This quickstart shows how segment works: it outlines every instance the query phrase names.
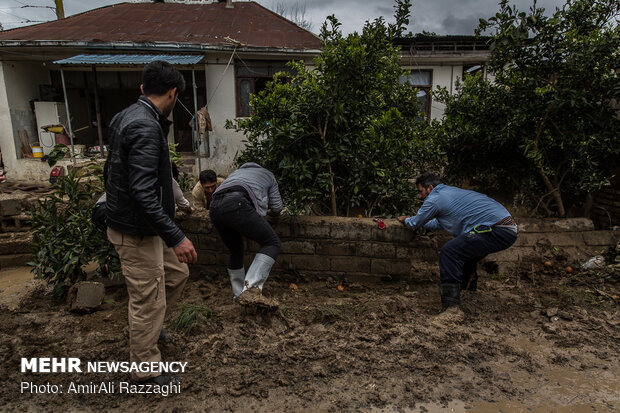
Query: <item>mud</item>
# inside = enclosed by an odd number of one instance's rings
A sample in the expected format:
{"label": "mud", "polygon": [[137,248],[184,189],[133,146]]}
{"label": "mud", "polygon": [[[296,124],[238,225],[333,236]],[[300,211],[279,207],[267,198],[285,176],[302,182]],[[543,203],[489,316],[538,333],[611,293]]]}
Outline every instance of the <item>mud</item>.
{"label": "mud", "polygon": [[342,411],[379,412],[522,412],[611,412],[620,410],[620,306],[611,298],[619,285],[595,285],[610,296],[591,295],[593,280],[573,274],[574,282],[548,271],[509,279],[481,275],[478,292],[463,292],[463,321],[437,323],[434,316],[439,310],[438,288],[434,280],[392,283],[361,284],[339,279],[309,280],[299,276],[284,276],[268,279],[263,292],[279,302],[278,310],[249,312],[233,301],[230,286],[222,274],[210,279],[194,274],[187,286],[183,302],[208,306],[216,312],[215,319],[196,326],[188,335],[171,331],[171,340],[161,346],[164,361],[188,361],[189,371],[182,375],[182,392],[172,396],[116,394],[20,394],[20,382],[60,384],[128,381],[128,376],[122,373],[38,374],[20,372],[21,357],[79,357],[83,362],[105,360],[122,361],[128,359],[127,300],[123,286],[106,288],[106,302],[97,313],[78,315],[67,312],[64,303],[53,299],[45,285],[30,286],[15,306],[9,309],[0,295],[0,405],[2,411],[150,411],[331,412]]}

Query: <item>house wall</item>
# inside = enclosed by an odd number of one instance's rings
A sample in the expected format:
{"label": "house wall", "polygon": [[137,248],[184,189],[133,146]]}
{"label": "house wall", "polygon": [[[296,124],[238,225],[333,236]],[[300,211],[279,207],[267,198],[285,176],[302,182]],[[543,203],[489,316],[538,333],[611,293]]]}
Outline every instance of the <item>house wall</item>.
{"label": "house wall", "polygon": [[46,182],[49,172],[47,164],[31,158],[17,159],[22,156],[20,150],[21,146],[17,130],[21,131],[24,145],[28,145],[25,132],[26,130],[31,142],[39,141],[35,118],[30,101],[39,99],[39,84],[49,84],[49,72],[41,63],[23,62],[5,62],[0,62],[0,145],[2,150],[5,167],[9,172],[7,177],[12,180],[19,180],[33,182]]}
{"label": "house wall", "polygon": [[[234,63],[227,67],[227,62],[222,59],[217,62],[210,62],[205,65],[205,72],[207,88],[207,97],[208,109],[213,129],[209,134],[209,142],[210,156],[201,158],[201,169],[213,169],[219,175],[226,175],[234,170],[234,159],[243,148],[243,135],[225,128],[226,120],[234,120],[236,116],[236,92]],[[204,141],[201,153],[206,153],[207,146]],[[199,171],[197,162],[194,169],[194,174],[198,175]]]}

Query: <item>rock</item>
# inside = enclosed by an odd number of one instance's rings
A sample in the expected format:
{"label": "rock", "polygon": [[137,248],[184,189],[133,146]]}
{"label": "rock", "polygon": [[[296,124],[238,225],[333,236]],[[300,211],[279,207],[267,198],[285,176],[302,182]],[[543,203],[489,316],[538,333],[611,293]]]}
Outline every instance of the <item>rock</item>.
{"label": "rock", "polygon": [[105,292],[105,288],[103,284],[99,282],[86,281],[75,284],[71,287],[68,293],[67,300],[67,304],[70,311],[77,312],[89,312],[94,310],[102,304]]}
{"label": "rock", "polygon": [[545,310],[545,315],[550,318],[556,316],[558,313],[558,308],[556,307],[550,307]]}
{"label": "rock", "polygon": [[552,323],[556,323],[556,322],[560,321],[560,318],[558,316],[554,316],[550,318],[550,320]]}
{"label": "rock", "polygon": [[555,325],[550,323],[544,323],[542,327],[543,331],[550,334],[554,334],[557,333],[558,329],[559,328]]}

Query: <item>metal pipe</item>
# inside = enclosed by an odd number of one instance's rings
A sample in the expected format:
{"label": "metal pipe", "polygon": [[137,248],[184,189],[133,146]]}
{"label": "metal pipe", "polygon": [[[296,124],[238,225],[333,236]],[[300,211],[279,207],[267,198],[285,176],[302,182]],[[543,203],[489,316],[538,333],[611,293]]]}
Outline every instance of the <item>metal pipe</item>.
{"label": "metal pipe", "polygon": [[74,164],[76,164],[74,147],[73,134],[71,122],[71,118],[69,109],[68,98],[65,81],[63,68],[60,69],[64,98],[67,115],[67,119],[69,132],[69,136],[71,145],[71,156]]}
{"label": "metal pipe", "polygon": [[96,115],[98,134],[99,143],[100,147],[100,151],[103,157],[105,154],[103,143],[103,135],[101,121],[101,114],[99,102],[97,83],[97,74],[95,65],[93,65],[92,68],[94,79],[94,89],[95,105]]}
{"label": "metal pipe", "polygon": [[201,163],[201,143],[200,134],[197,115],[198,110],[197,99],[197,87],[195,77],[195,71],[192,67],[193,96],[194,98],[194,113],[193,132],[196,139],[197,144],[198,170],[198,174],[202,170]]}

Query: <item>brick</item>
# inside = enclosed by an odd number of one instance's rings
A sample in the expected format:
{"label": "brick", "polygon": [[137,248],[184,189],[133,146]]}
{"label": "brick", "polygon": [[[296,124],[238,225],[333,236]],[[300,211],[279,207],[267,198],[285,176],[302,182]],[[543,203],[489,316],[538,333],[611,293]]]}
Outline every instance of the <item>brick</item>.
{"label": "brick", "polygon": [[28,262],[32,260],[32,254],[12,254],[10,255],[0,255],[0,269],[7,268],[7,267],[24,266]]}
{"label": "brick", "polygon": [[335,257],[331,259],[331,264],[330,268],[332,271],[351,272],[356,272],[369,273],[371,266],[371,258],[355,257]]}
{"label": "brick", "polygon": [[0,238],[0,254],[4,255],[13,254],[23,254],[30,253],[31,249],[32,237],[29,233],[21,233],[19,234],[6,234]]}
{"label": "brick", "polygon": [[10,216],[17,215],[21,214],[22,205],[20,200],[16,199],[6,198],[8,199],[0,199],[0,216]]}
{"label": "brick", "polygon": [[366,257],[390,258],[394,258],[396,255],[396,246],[392,243],[367,242],[363,243],[357,243],[356,255]]}
{"label": "brick", "polygon": [[358,241],[371,240],[372,236],[373,227],[368,225],[360,224],[355,224],[351,225],[348,229],[347,238],[350,240],[360,240]]}
{"label": "brick", "polygon": [[329,261],[325,257],[317,255],[291,255],[291,261],[294,268],[299,271],[310,270],[329,270]]}
{"label": "brick", "polygon": [[331,230],[330,226],[322,222],[320,222],[315,224],[307,223],[299,227],[300,231],[300,238],[318,238],[329,239]]}
{"label": "brick", "polygon": [[316,254],[323,255],[350,256],[354,256],[356,253],[356,242],[341,242],[321,241],[316,242]]}
{"label": "brick", "polygon": [[592,231],[588,232],[584,232],[582,235],[586,245],[595,246],[611,246],[616,244],[620,238],[620,231]]}
{"label": "brick", "polygon": [[413,256],[413,252],[412,248],[406,247],[396,247],[396,258],[410,258]]}
{"label": "brick", "polygon": [[371,273],[374,275],[381,275],[385,274],[390,275],[409,275],[411,271],[411,262],[408,260],[386,259],[372,259],[371,266]]}
{"label": "brick", "polygon": [[202,265],[214,265],[217,263],[216,254],[215,252],[208,250],[202,250],[202,249],[197,251],[197,264]]}
{"label": "brick", "polygon": [[303,241],[286,241],[282,243],[282,252],[292,254],[315,254],[315,244],[311,242]]}
{"label": "brick", "polygon": [[201,249],[212,250],[217,250],[225,247],[221,239],[211,235],[201,234],[198,236],[199,242],[199,246]]}

